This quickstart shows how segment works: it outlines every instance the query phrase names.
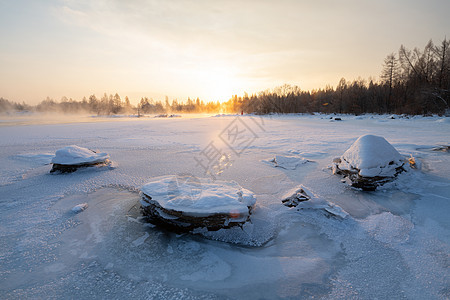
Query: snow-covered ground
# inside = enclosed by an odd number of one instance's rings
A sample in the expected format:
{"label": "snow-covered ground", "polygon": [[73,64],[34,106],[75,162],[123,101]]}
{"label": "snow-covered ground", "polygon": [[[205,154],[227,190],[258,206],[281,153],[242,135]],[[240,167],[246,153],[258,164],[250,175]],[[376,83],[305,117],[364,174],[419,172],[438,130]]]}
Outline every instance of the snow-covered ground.
{"label": "snow-covered ground", "polygon": [[[79,123],[19,125],[6,122],[0,124],[0,292],[1,299],[52,298],[224,299],[288,299],[311,298],[336,299],[448,299],[450,295],[450,156],[448,152],[432,151],[435,146],[450,144],[450,119],[437,117],[394,118],[387,116],[340,116],[343,121],[333,122],[328,115],[274,115],[270,116],[242,116],[159,118],[84,119]],[[196,235],[171,233],[143,222],[139,209],[139,189],[157,176],[178,174],[235,182],[254,193],[257,200],[250,222],[243,227],[211,232],[198,231]],[[335,157],[340,157],[358,137],[367,134],[382,136],[407,158],[411,155],[421,162],[421,169],[402,173],[396,180],[370,193],[349,188],[329,167]],[[86,168],[70,174],[49,174],[55,150],[72,145],[108,153],[116,168]],[[325,205],[304,205],[310,209],[289,208],[280,203],[284,196],[299,187],[305,188],[318,203],[325,203],[348,213],[335,216],[322,209]],[[276,168],[266,162],[276,157],[298,157],[310,161],[291,168]]]}

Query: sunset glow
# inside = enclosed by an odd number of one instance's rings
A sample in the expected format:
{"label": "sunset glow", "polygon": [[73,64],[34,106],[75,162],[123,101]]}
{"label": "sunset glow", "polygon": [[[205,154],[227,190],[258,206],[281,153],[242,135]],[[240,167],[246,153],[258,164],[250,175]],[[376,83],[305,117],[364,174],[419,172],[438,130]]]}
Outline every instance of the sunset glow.
{"label": "sunset glow", "polygon": [[[388,1],[364,2],[349,0],[342,2],[328,1],[193,1],[90,1],[56,0],[42,1],[0,1],[0,36],[2,40],[0,78],[0,96],[13,101],[35,104],[48,97],[58,100],[63,96],[80,100],[83,96],[119,93],[123,97],[128,96],[134,104],[143,96],[161,100],[165,98],[183,100],[200,97],[204,101],[225,101],[235,94],[254,93],[287,83],[296,85],[305,90],[323,88],[327,83],[336,86],[342,76],[350,80],[357,78],[379,77],[383,57],[403,44],[411,48],[431,39],[439,41],[447,35],[450,22],[445,13],[450,10],[450,2],[444,0],[422,1]],[[414,20],[414,29],[409,25]]]}

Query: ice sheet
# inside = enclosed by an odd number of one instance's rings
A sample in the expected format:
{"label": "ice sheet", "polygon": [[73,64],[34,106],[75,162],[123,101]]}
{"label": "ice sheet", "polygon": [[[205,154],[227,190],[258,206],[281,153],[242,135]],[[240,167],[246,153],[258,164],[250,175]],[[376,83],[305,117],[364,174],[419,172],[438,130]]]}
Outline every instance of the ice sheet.
{"label": "ice sheet", "polygon": [[[0,292],[3,298],[62,298],[213,299],[308,298],[339,299],[359,298],[368,299],[449,299],[448,259],[450,235],[449,213],[450,209],[450,157],[447,152],[431,151],[434,146],[449,144],[450,124],[446,118],[430,117],[391,119],[386,116],[340,116],[345,122],[329,122],[329,115],[274,115],[270,116],[225,116],[218,118],[123,118],[119,121],[94,119],[91,123],[81,123],[0,127]],[[232,160],[220,174],[216,174],[218,180],[235,181],[244,188],[253,191],[258,200],[250,223],[242,228],[178,235],[144,223],[139,211],[139,188],[152,178],[172,174],[191,174],[199,178],[209,175],[196,160],[211,143]],[[422,169],[400,174],[397,180],[374,192],[356,191],[341,183],[329,168],[333,159],[345,152],[358,137],[365,134],[382,135],[404,156],[412,154],[422,162]],[[114,170],[87,169],[59,176],[49,176],[48,155],[59,149],[73,144],[106,152],[119,164]],[[273,167],[261,161],[277,155],[298,155],[314,159],[315,163],[292,170]],[[300,186],[306,188],[317,199],[302,209],[290,209],[281,204],[284,194]],[[252,142],[235,147],[227,129],[243,122],[254,132]],[[328,206],[341,208],[349,215],[335,218],[323,209]],[[71,208],[85,203],[89,206],[76,215]]]}

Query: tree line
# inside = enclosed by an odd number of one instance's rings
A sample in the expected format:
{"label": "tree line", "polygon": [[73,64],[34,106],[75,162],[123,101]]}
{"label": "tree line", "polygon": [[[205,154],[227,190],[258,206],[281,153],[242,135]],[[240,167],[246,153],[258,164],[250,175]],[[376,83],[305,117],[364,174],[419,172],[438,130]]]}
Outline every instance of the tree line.
{"label": "tree line", "polygon": [[185,101],[179,101],[175,99],[170,102],[166,95],[164,102],[143,97],[137,105],[132,105],[128,97],[122,99],[118,94],[110,95],[105,94],[99,98],[93,95],[78,101],[64,97],[58,102],[48,97],[36,106],[16,103],[0,98],[0,112],[31,110],[40,112],[91,113],[99,115],[122,114],[155,114],[176,112],[191,113],[207,113],[222,112],[233,113],[240,112],[264,114],[273,113],[311,113],[315,112],[360,114],[367,113],[389,113],[418,115],[450,113],[450,41],[445,38],[440,44],[435,45],[431,39],[425,46],[423,50],[416,48],[410,50],[402,45],[398,52],[387,55],[383,63],[380,80],[371,79],[367,80],[361,78],[351,81],[342,78],[335,88],[329,85],[324,88],[310,91],[303,91],[297,86],[285,85],[251,95],[245,94],[240,97],[236,95],[224,103],[216,102],[206,102],[198,98],[194,100],[189,98]]}
{"label": "tree line", "polygon": [[298,86],[285,85],[250,96],[246,94],[242,97],[235,96],[223,105],[227,111],[243,111],[247,113],[310,113],[314,112],[359,114],[366,113],[389,113],[419,115],[450,113],[450,41],[445,39],[438,45],[434,45],[431,39],[422,50],[415,48],[411,51],[402,45],[397,53],[391,53],[385,58],[379,81],[359,79],[351,81],[342,78],[336,87],[327,86],[323,89],[308,91],[302,91]]}
{"label": "tree line", "polygon": [[104,94],[100,99],[93,95],[89,96],[88,98],[84,97],[81,101],[77,101],[71,98],[64,97],[58,102],[53,99],[48,97],[35,106],[31,106],[24,103],[16,103],[0,97],[0,112],[19,111],[32,111],[50,113],[87,113],[101,115],[128,114],[144,114],[181,113],[211,113],[220,111],[221,107],[220,102],[206,102],[198,98],[194,101],[189,98],[182,102],[175,99],[171,101],[166,97],[165,102],[159,101],[155,101],[146,97],[142,97],[137,105],[132,105],[127,95],[123,100],[118,94],[112,95]]}

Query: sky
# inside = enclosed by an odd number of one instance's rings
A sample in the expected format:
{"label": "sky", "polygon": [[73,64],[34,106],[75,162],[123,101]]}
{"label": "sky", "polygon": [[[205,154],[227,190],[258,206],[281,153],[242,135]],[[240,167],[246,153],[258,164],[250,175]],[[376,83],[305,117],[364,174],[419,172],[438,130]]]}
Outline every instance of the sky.
{"label": "sky", "polygon": [[323,88],[328,84],[335,87],[342,77],[351,80],[371,77],[378,80],[384,59],[389,53],[396,52],[403,43],[407,48],[422,47],[431,39],[437,44],[450,35],[450,0],[316,0],[312,1],[300,0],[255,1],[233,0],[6,0],[0,0],[0,97],[13,101],[36,104],[47,97],[60,100],[63,96],[79,100],[84,96],[118,93],[123,98],[127,95],[134,104],[143,96],[157,100],[197,98],[208,101],[226,101],[233,95],[251,94],[285,84],[297,85],[303,90]]}

